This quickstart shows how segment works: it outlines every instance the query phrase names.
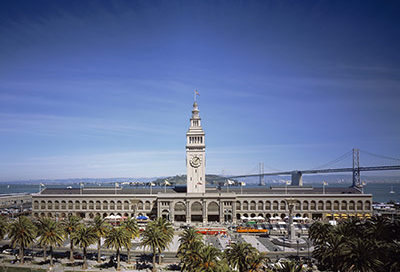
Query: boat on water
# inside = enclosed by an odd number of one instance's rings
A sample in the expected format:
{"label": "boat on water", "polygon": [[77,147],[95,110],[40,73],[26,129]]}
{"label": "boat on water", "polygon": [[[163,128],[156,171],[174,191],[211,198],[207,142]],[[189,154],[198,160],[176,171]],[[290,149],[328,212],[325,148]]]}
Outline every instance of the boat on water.
{"label": "boat on water", "polygon": [[391,189],[389,193],[392,194],[396,193],[395,192],[393,189],[393,186],[391,186]]}

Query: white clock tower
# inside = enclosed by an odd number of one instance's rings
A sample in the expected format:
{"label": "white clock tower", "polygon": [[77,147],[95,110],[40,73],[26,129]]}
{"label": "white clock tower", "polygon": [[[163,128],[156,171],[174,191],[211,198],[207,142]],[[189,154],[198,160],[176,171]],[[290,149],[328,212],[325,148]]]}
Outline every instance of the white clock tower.
{"label": "white clock tower", "polygon": [[202,128],[201,123],[201,119],[199,113],[197,102],[195,101],[193,105],[192,116],[190,120],[190,127],[186,135],[187,136],[186,153],[187,177],[187,193],[205,193],[205,182],[206,184],[205,175],[205,134]]}

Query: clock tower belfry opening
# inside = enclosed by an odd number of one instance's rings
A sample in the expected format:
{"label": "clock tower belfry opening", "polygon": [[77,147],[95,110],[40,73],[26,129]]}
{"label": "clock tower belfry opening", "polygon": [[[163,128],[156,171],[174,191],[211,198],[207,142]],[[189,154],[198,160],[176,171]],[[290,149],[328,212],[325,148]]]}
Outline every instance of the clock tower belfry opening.
{"label": "clock tower belfry opening", "polygon": [[205,175],[205,134],[202,128],[201,123],[201,119],[199,115],[199,111],[197,102],[195,101],[193,105],[192,116],[190,119],[190,126],[188,131],[186,134],[187,141],[186,146],[186,155],[187,177],[187,193],[205,193],[205,182],[206,184]]}

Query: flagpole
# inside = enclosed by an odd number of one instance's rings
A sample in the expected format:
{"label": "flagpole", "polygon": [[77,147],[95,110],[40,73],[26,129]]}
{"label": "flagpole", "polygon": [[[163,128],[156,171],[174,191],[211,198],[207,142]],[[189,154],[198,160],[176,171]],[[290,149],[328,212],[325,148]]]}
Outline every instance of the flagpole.
{"label": "flagpole", "polygon": [[323,194],[325,194],[325,182],[323,182]]}

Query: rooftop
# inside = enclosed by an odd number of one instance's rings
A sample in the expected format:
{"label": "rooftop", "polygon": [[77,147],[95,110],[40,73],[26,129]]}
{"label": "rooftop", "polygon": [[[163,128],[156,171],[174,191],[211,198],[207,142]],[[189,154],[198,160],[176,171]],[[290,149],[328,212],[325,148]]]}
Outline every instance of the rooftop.
{"label": "rooftop", "polygon": [[[258,186],[256,187],[243,187],[242,189],[239,187],[224,187],[220,188],[210,187],[206,187],[206,193],[235,193],[239,195],[242,194],[269,194],[273,195],[278,194],[323,194],[323,188],[316,188],[308,186],[299,187],[297,186],[280,187],[262,186]],[[88,187],[83,189],[75,188],[45,188],[41,193],[41,195],[77,195],[81,194],[88,195],[125,195],[150,194],[150,188],[140,187],[117,188],[105,187],[98,187],[92,188]],[[155,195],[159,193],[165,193],[172,194],[170,193],[182,194],[186,193],[186,187],[180,186],[178,187],[152,187],[151,193]],[[332,187],[330,188],[325,188],[325,194],[361,194],[356,188],[342,187]]]}

